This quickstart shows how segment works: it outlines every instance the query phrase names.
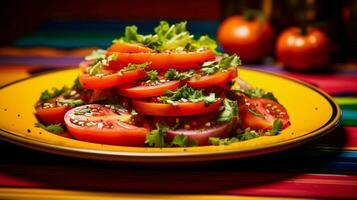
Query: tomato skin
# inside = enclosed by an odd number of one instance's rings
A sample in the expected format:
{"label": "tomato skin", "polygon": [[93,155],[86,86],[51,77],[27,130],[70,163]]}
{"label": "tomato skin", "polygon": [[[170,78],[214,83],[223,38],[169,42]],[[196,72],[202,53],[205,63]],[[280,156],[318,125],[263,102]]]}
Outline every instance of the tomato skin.
{"label": "tomato skin", "polygon": [[36,115],[41,122],[47,125],[52,124],[64,124],[64,116],[66,112],[70,109],[68,106],[57,106],[59,107],[47,108],[37,108],[35,109]]}
{"label": "tomato skin", "polygon": [[160,103],[147,102],[142,100],[134,99],[133,98],[132,103],[134,107],[137,112],[144,115],[159,116],[188,116],[201,114],[208,113],[215,110],[218,110],[222,103],[222,99],[220,98],[215,102],[206,107],[203,102],[193,103],[188,102],[186,103],[178,103],[178,105],[175,105]]}
{"label": "tomato skin", "polygon": [[235,15],[230,17],[223,21],[218,30],[217,35],[218,40],[222,46],[222,47],[227,53],[232,54],[236,53],[245,62],[252,62],[257,61],[261,59],[270,54],[273,49],[273,41],[274,35],[272,27],[268,21],[263,21],[257,18],[256,19],[246,20],[243,16],[239,16]]}
{"label": "tomato skin", "polygon": [[83,130],[79,128],[82,128],[78,126],[76,127],[67,125],[68,130],[72,136],[79,140],[96,143],[115,145],[126,146],[144,146],[145,144],[146,135],[149,131],[148,129],[142,128],[139,130],[135,130],[125,129],[117,131],[118,132],[103,130],[89,129]]}
{"label": "tomato skin", "polygon": [[144,46],[144,45],[139,44],[135,44],[124,42],[119,41],[119,42],[114,43],[106,50],[112,52],[130,53],[151,52],[155,52],[155,50]]}
{"label": "tomato skin", "polygon": [[[242,126],[245,130],[245,128],[250,128],[256,130],[264,130],[266,131],[272,129],[274,120],[278,119],[283,123],[283,128],[287,128],[290,124],[288,114],[285,108],[281,105],[269,99],[258,98],[254,98],[248,100],[245,105],[239,107],[239,115],[242,121]],[[266,118],[259,117],[253,114],[253,113],[248,110],[251,109],[258,113]],[[279,117],[280,113],[285,113],[280,116]]]}
{"label": "tomato skin", "polygon": [[276,51],[277,59],[284,64],[286,68],[297,70],[308,70],[320,68],[327,64],[329,59],[329,40],[328,36],[317,28],[306,28],[307,33],[304,35],[301,34],[302,30],[296,27],[291,27],[282,32],[279,36],[277,40],[276,47]]}
{"label": "tomato skin", "polygon": [[148,86],[132,86],[134,87],[126,86],[119,86],[118,89],[118,93],[123,96],[134,98],[143,98],[160,96],[164,94],[165,90],[169,90],[173,91],[180,86],[180,81],[170,81],[158,85]]}
{"label": "tomato skin", "polygon": [[[79,140],[96,143],[115,145],[128,146],[144,146],[145,144],[146,134],[148,134],[150,130],[146,128],[142,127],[137,127],[133,125],[128,124],[114,119],[118,114],[103,106],[98,104],[90,104],[70,109],[66,114],[64,118],[66,126],[71,135],[75,138]],[[91,108],[95,108],[102,111],[103,115],[92,117],[90,121],[105,122],[112,122],[114,128],[99,128],[96,125],[92,126],[81,126],[74,124],[71,120],[71,116],[80,119],[84,116],[78,117],[74,115],[75,111],[88,107]],[[91,118],[89,117],[84,117],[85,118]]]}
{"label": "tomato skin", "polygon": [[[150,62],[149,67],[152,69],[167,69],[172,68],[183,69],[187,69],[200,68],[202,63],[206,61],[214,59],[214,53],[210,50],[206,50],[201,52],[174,53],[128,53],[116,52],[118,59],[114,61],[114,60],[110,61],[109,64],[108,69],[119,70],[126,66],[130,63],[135,64],[139,64],[147,62]],[[107,52],[107,56],[111,55],[115,52]]]}
{"label": "tomato skin", "polygon": [[203,76],[198,79],[196,77],[192,77],[187,81],[187,85],[194,88],[202,88],[210,86],[219,85],[217,86],[225,87],[226,83],[231,80],[235,78],[237,75],[237,71],[236,67],[231,67],[225,72],[218,72],[212,75],[209,75]]}
{"label": "tomato skin", "polygon": [[140,69],[136,69],[136,70],[129,71],[122,73],[124,74],[119,74],[115,72],[111,72],[110,74],[98,77],[99,76],[91,76],[88,74],[81,74],[79,78],[80,80],[81,85],[86,89],[104,89],[131,82],[132,82],[143,77],[146,75],[144,70]]}

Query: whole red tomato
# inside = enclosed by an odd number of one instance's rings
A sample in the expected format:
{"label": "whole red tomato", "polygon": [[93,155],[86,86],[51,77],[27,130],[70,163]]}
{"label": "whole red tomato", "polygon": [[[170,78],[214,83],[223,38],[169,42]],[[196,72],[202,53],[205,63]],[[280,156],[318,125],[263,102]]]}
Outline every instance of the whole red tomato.
{"label": "whole red tomato", "polygon": [[291,69],[304,71],[309,70],[320,68],[328,63],[329,55],[329,41],[328,36],[318,29],[316,28],[310,28],[303,29],[295,27],[291,27],[282,32],[279,36],[277,40],[276,47],[276,55],[278,60],[284,64],[284,66]]}
{"label": "whole red tomato", "polygon": [[223,50],[230,54],[238,54],[244,62],[252,62],[257,61],[261,59],[270,54],[273,48],[273,36],[274,38],[273,30],[270,23],[260,17],[255,17],[249,18],[241,16],[231,16],[222,22],[218,30],[217,34],[218,40],[222,46]]}

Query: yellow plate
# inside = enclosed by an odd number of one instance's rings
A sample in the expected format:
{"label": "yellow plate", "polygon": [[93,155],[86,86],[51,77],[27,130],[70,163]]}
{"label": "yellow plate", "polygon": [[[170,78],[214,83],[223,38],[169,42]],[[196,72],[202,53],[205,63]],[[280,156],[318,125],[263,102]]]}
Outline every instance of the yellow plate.
{"label": "yellow plate", "polygon": [[34,127],[35,119],[33,106],[43,90],[54,87],[60,87],[64,85],[70,86],[79,72],[73,69],[39,75],[10,84],[1,88],[0,93],[0,139],[23,146],[52,153],[84,158],[115,161],[140,162],[173,162],[218,160],[225,159],[245,157],[269,153],[293,147],[314,139],[330,131],[337,126],[341,116],[339,107],[327,94],[312,86],[299,81],[264,72],[246,69],[240,69],[239,76],[254,86],[273,92],[278,99],[287,109],[291,119],[291,126],[276,136],[265,136],[250,140],[236,143],[226,146],[210,146],[183,148],[160,148],[128,147],[98,144],[80,141],[59,136]]}

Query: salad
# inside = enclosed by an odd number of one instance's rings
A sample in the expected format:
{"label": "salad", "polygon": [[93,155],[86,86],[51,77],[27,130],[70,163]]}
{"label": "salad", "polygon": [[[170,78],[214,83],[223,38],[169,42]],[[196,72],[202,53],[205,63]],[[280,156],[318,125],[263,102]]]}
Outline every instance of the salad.
{"label": "salad", "polygon": [[43,91],[35,106],[35,114],[39,121],[36,126],[51,132],[84,141],[104,144],[128,146],[164,147],[185,147],[211,145],[226,145],[263,136],[274,136],[290,125],[288,114],[286,110],[271,93],[259,88],[255,88],[238,78],[238,68],[241,64],[240,56],[223,54],[216,51],[217,45],[215,41],[207,36],[195,37],[189,33],[186,27],[186,22],[171,24],[161,21],[152,34],[146,35],[139,34],[136,26],[126,26],[123,36],[114,40],[112,45],[105,50],[100,49],[85,57],[84,61],[79,64],[80,74],[71,87],[55,88]]}

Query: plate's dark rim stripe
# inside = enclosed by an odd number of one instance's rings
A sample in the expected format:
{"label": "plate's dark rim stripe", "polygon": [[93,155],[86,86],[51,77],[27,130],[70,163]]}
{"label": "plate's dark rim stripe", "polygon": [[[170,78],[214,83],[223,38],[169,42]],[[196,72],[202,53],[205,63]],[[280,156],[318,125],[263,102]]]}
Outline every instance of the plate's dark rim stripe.
{"label": "plate's dark rim stripe", "polygon": [[[334,129],[337,125],[341,118],[341,114],[340,110],[338,106],[327,93],[326,93],[314,86],[294,78],[288,77],[284,75],[280,75],[275,73],[263,71],[262,70],[246,68],[247,67],[240,67],[249,71],[255,71],[260,73],[264,73],[292,81],[305,86],[314,91],[318,93],[328,100],[333,109],[332,114],[329,120],[325,124],[318,128],[310,132],[309,134],[317,132],[322,129],[329,125]],[[37,141],[39,143],[37,146],[50,148],[56,150],[60,149],[65,150],[70,152],[77,151],[76,153],[82,153],[86,154],[90,153],[94,153],[98,155],[103,155],[99,152],[114,152],[109,150],[94,150],[84,149],[73,147],[62,147],[52,144],[45,143],[41,141],[20,136],[15,133],[4,130],[0,127],[0,131],[13,135],[14,137],[23,138],[23,140],[33,141]],[[4,88],[8,87],[14,84],[28,80],[40,76],[46,75],[57,72],[71,70],[75,69],[57,69],[59,70],[48,71],[44,72],[28,77],[11,82],[0,87],[0,90]],[[272,146],[263,147],[258,149],[248,150],[244,152],[253,152],[257,150],[273,148],[279,146],[280,146],[278,142]],[[200,152],[191,152],[182,156],[203,156],[207,154]],[[181,152],[177,152],[173,153],[156,153],[160,157],[166,154],[176,154],[172,156],[181,156],[177,154]],[[125,152],[125,154],[133,154],[139,156],[144,156],[144,154],[137,152]],[[219,154],[229,154],[237,151],[228,150],[226,151],[220,151]],[[284,142],[289,142],[289,141],[298,139],[307,135],[307,133],[298,137],[287,140]],[[128,156],[124,155],[111,154],[111,155],[122,156]],[[329,124],[333,121],[337,121],[335,124]]]}

